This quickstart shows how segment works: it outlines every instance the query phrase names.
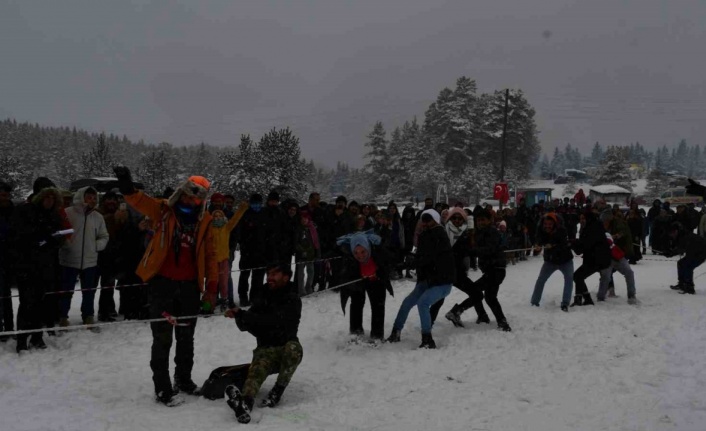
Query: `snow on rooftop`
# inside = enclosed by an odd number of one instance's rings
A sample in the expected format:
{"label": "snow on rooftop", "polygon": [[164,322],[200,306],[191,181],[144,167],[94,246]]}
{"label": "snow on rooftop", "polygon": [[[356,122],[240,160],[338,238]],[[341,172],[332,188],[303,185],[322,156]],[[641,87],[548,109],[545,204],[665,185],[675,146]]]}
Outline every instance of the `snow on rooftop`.
{"label": "snow on rooftop", "polygon": [[590,190],[602,194],[614,194],[618,193],[625,194],[632,194],[629,190],[616,185],[601,185],[597,186],[591,186]]}

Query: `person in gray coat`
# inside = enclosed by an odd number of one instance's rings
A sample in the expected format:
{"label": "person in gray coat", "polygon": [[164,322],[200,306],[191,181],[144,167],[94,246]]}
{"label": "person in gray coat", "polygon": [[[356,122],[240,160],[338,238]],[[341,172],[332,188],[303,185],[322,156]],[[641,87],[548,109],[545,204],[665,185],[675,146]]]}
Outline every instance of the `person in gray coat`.
{"label": "person in gray coat", "polygon": [[96,210],[97,200],[97,191],[89,186],[77,191],[74,196],[73,205],[65,210],[74,232],[70,238],[59,251],[59,262],[62,268],[61,290],[67,293],[62,294],[59,302],[60,320],[60,326],[69,326],[68,314],[70,310],[72,295],[78,278],[80,277],[82,293],[81,313],[84,324],[94,324],[94,298],[99,276],[98,263],[98,253],[106,248],[109,236],[103,216]]}

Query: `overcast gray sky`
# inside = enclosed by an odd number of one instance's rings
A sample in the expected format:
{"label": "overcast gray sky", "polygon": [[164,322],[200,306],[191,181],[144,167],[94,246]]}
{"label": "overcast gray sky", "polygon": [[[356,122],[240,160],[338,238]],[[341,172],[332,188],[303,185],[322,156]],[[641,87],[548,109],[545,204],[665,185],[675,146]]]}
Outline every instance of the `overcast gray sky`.
{"label": "overcast gray sky", "polygon": [[74,125],[94,131],[102,130],[150,142],[193,143],[204,141],[217,145],[236,145],[242,132],[257,138],[271,127],[291,126],[300,138],[303,155],[332,165],[339,159],[360,166],[365,136],[377,119],[389,130],[416,115],[420,118],[443,86],[452,86],[461,74],[476,79],[481,91],[521,87],[536,110],[543,148],[548,152],[569,142],[587,152],[596,140],[607,145],[639,141],[649,147],[677,142],[680,138],[703,145],[706,128],[706,2],[682,0],[532,0],[446,1],[292,0],[160,2],[133,1],[4,1],[0,11],[0,116],[49,125]]}

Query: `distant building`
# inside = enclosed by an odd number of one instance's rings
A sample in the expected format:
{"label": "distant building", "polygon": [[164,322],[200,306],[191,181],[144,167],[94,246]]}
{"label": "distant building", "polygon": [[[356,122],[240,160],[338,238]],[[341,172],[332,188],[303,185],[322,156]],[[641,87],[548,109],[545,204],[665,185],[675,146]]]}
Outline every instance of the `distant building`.
{"label": "distant building", "polygon": [[616,203],[622,205],[627,205],[632,194],[629,190],[616,185],[602,185],[598,186],[591,186],[589,193],[589,197],[593,203],[601,199],[605,200],[609,204]]}

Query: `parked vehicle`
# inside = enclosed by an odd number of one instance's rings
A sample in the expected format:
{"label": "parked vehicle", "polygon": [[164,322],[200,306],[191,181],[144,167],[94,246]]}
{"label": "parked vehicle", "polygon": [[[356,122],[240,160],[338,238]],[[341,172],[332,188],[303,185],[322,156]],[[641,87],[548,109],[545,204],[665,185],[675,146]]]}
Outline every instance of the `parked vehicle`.
{"label": "parked vehicle", "polygon": [[672,207],[676,206],[676,205],[693,203],[698,206],[703,205],[703,197],[699,196],[694,196],[686,194],[685,190],[682,186],[682,188],[673,188],[666,191],[661,194],[660,199],[664,202],[669,202]]}

